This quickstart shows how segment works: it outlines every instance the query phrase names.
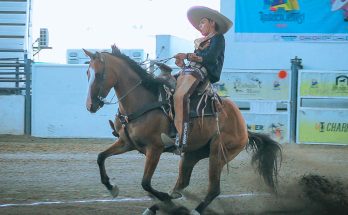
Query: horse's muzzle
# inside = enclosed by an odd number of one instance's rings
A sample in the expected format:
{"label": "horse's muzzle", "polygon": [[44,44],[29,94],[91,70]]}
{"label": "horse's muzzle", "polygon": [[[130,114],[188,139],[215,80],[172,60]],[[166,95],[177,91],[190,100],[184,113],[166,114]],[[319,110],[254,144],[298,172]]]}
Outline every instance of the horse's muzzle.
{"label": "horse's muzzle", "polygon": [[96,113],[98,110],[104,106],[104,102],[102,98],[99,97],[94,99],[93,100],[91,103],[87,104],[87,110],[92,113]]}

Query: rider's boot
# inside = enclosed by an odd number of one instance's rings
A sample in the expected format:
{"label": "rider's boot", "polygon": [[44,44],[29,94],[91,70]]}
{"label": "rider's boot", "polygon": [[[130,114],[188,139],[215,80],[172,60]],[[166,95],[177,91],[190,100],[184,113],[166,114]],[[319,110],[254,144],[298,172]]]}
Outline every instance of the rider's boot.
{"label": "rider's boot", "polygon": [[161,139],[165,146],[165,151],[169,151],[174,153],[175,154],[180,155],[181,153],[181,149],[179,147],[179,134],[177,134],[175,138],[171,138],[171,137],[164,133],[161,133]]}
{"label": "rider's boot", "polygon": [[188,122],[184,122],[183,124],[183,128],[182,132],[178,131],[176,138],[172,138],[167,135],[168,134],[162,133],[161,134],[161,139],[165,146],[165,148],[170,147],[174,147],[175,149],[173,152],[180,155],[184,148],[187,146],[188,132],[189,123]]}

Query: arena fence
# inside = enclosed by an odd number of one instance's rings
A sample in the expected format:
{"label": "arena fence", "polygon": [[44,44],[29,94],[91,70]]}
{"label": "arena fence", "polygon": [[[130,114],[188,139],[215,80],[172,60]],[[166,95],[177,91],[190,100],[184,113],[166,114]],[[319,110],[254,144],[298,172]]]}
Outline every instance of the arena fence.
{"label": "arena fence", "polygon": [[[317,71],[303,70],[301,59],[297,58],[292,59],[289,68],[253,70],[224,69],[221,77],[221,81],[215,85],[220,95],[230,97],[239,107],[246,120],[248,129],[257,132],[267,133],[276,140],[282,143],[309,143],[344,144],[348,137],[348,78],[348,71]],[[25,72],[11,75],[20,77],[20,80],[24,80],[22,75],[30,74],[30,68],[32,68],[32,88],[30,92],[30,79],[26,78],[26,82],[19,81],[17,87],[14,83],[14,94],[19,93],[21,97],[25,91],[25,103],[27,107],[32,94],[31,114],[25,112],[26,124],[31,121],[30,126],[26,125],[26,133],[37,137],[70,138],[113,138],[108,120],[113,120],[118,109],[117,104],[105,106],[95,114],[91,114],[86,110],[85,101],[88,85],[86,75],[87,65],[81,64],[77,65],[49,64],[21,64]],[[111,101],[115,94],[111,92],[107,99]],[[21,87],[21,83],[29,83]],[[4,103],[0,102],[0,109]],[[28,133],[28,127],[32,129]],[[31,110],[26,108],[25,111]]]}
{"label": "arena fence", "polygon": [[313,143],[336,144],[347,144],[348,136],[348,71],[328,71],[306,70],[300,70],[299,75],[298,101],[297,126],[297,143]]}
{"label": "arena fence", "polygon": [[0,58],[0,99],[2,104],[0,105],[1,113],[0,112],[1,120],[0,133],[21,134],[31,134],[31,115],[30,117],[31,109],[31,60],[27,58],[27,56],[25,53],[23,61],[19,58]]}

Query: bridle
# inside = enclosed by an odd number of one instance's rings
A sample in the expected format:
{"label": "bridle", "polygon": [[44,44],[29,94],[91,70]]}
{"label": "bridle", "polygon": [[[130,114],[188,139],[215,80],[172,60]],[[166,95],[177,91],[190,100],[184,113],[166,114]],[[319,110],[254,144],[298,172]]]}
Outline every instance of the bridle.
{"label": "bridle", "polygon": [[[127,97],[129,94],[142,84],[142,80],[141,79],[123,95],[118,98],[115,102],[112,102],[115,96],[115,93],[114,96],[109,100],[111,101],[107,101],[106,98],[101,95],[104,89],[103,87],[104,85],[106,74],[105,68],[106,60],[104,57],[101,61],[102,63],[103,68],[101,72],[101,81],[100,79],[101,84],[100,84],[97,96],[93,100],[98,103],[99,107],[98,109],[102,107],[104,106],[102,105],[108,105],[117,104]],[[156,63],[165,63],[174,58],[174,56],[172,57],[160,60],[157,60]],[[144,65],[147,60],[146,60],[143,62],[139,63],[139,65]],[[94,54],[93,59],[95,58],[97,54]],[[91,64],[89,64],[89,66],[88,71],[91,66]],[[157,68],[152,72],[153,74],[155,70],[159,68]]]}
{"label": "bridle", "polygon": [[[104,85],[106,77],[106,68],[105,64],[106,59],[105,58],[101,60],[103,69],[102,70],[100,74],[101,74],[101,78],[99,86],[98,84],[99,89],[96,98],[93,98],[94,101],[98,103],[100,109],[104,104],[106,105],[117,104],[127,97],[127,96],[139,86],[142,84],[142,80],[140,80],[123,95],[114,102],[112,102],[115,96],[115,93],[114,95],[110,100],[110,101],[107,101],[105,97],[101,95],[104,90]],[[89,70],[91,66],[91,64],[90,63],[88,69]],[[96,79],[98,78],[96,77],[95,77]],[[96,71],[95,74],[97,73]]]}

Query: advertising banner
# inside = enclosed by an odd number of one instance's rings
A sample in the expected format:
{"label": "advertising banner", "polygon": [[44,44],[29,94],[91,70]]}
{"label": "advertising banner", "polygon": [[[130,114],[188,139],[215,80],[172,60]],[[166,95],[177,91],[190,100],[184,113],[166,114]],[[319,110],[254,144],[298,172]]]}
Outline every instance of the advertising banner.
{"label": "advertising banner", "polygon": [[303,109],[298,112],[298,143],[323,143],[344,144],[348,144],[348,110],[328,109]]}
{"label": "advertising banner", "polygon": [[300,76],[301,83],[300,84],[300,96],[304,96],[327,97],[348,97],[348,71],[339,71],[341,72],[333,71],[335,72],[329,71],[310,71],[312,72],[301,71]]}
{"label": "advertising banner", "polygon": [[236,41],[287,41],[310,42],[348,42],[348,0],[260,0],[254,1],[240,0],[236,0],[235,27]]}
{"label": "advertising banner", "polygon": [[235,70],[235,71],[222,72],[220,82],[214,85],[218,88],[218,94],[221,96],[228,96],[235,100],[239,99],[248,100],[254,99],[275,100],[289,100],[289,85],[290,79],[288,71],[282,70],[267,70],[262,71],[258,70]]}
{"label": "advertising banner", "polygon": [[271,138],[279,142],[280,143],[288,143],[289,141],[289,123],[288,114],[259,114],[247,113],[243,112],[243,115],[246,121],[248,129],[251,131],[269,134]]}

